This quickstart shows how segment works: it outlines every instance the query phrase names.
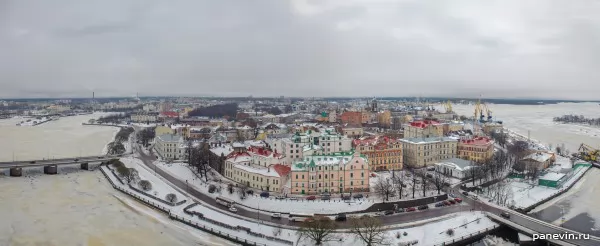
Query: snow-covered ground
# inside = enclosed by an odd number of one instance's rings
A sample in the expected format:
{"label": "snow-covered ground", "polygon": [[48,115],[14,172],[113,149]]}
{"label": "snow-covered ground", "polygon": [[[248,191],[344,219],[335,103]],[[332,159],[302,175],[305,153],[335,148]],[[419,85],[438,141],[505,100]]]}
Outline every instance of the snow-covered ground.
{"label": "snow-covered ground", "polygon": [[[554,188],[537,185],[538,180],[532,181],[524,181],[521,179],[506,179],[503,183],[510,186],[511,198],[508,204],[513,204],[517,208],[526,208],[533,205],[566,189],[570,186],[582,175],[583,175],[588,168],[584,167],[575,169],[574,174],[563,184],[561,188]],[[480,196],[487,201],[489,198],[485,196],[486,192],[484,191]]]}
{"label": "snow-covered ground", "polygon": [[[481,230],[490,229],[497,225],[485,216],[485,214],[477,212],[464,212],[452,214],[445,219],[419,226],[401,229],[391,229],[386,232],[387,241],[393,245],[400,243],[413,242],[419,242],[414,245],[432,245],[439,244],[466,236]],[[296,242],[298,236],[295,230],[274,227],[256,222],[251,222],[222,214],[204,206],[199,205],[192,208],[191,211],[201,212],[205,217],[231,225],[238,225],[250,228],[254,231],[269,236],[279,237],[286,240]],[[327,243],[324,245],[349,245],[354,246],[365,245],[360,241],[356,240],[353,234],[348,233],[346,229],[344,233],[335,233],[334,237],[343,239]],[[191,219],[198,222],[203,222],[199,219],[185,214],[185,219]],[[270,240],[264,239],[267,245],[279,245]],[[445,232],[449,229],[454,229],[454,235],[450,236]],[[300,245],[310,245],[310,240],[303,240]],[[231,233],[237,233],[237,236],[246,234],[245,232],[231,231]],[[400,238],[396,238],[396,234],[400,234]],[[402,225],[393,225],[396,226],[404,226]]]}
{"label": "snow-covered ground", "polygon": [[[374,202],[368,199],[353,200],[351,203],[344,202],[340,202],[339,198],[328,201],[314,200],[316,201],[309,201],[299,200],[295,201],[287,199],[283,200],[278,200],[272,197],[267,199],[259,197],[257,193],[242,200],[237,192],[230,194],[226,191],[227,183],[217,183],[210,179],[208,184],[203,181],[205,180],[199,178],[189,169],[187,164],[183,163],[171,163],[169,164],[157,161],[158,167],[183,180],[187,180],[189,184],[198,190],[212,197],[223,196],[233,200],[238,203],[254,209],[258,209],[273,212],[289,213],[290,212],[306,213],[329,214],[335,214],[345,212],[350,212],[364,210],[371,206]],[[209,184],[214,184],[221,188],[221,192],[209,193],[208,188]]]}
{"label": "snow-covered ground", "polygon": [[[416,199],[438,195],[437,189],[431,183],[430,186],[431,188],[427,189],[424,197],[420,183],[420,179],[416,185],[414,197],[413,198],[412,191],[412,178],[406,176],[406,173],[403,171],[395,171],[394,175],[405,175],[404,182],[406,186],[402,192],[402,199],[397,195],[399,195],[398,191],[394,192],[394,197],[389,197],[389,201],[409,200]],[[373,172],[376,176],[369,179],[371,191],[375,191],[375,187],[380,179],[392,181],[392,172],[388,171],[382,171],[380,172]],[[376,192],[371,192],[369,199],[374,198],[376,202],[382,202],[382,197]],[[440,192],[440,194],[444,194],[444,192]]]}
{"label": "snow-covered ground", "polygon": [[[139,174],[140,180],[148,180],[152,185],[152,189],[146,193],[165,200],[165,196],[170,193],[174,193],[177,197],[177,201],[184,200],[184,195],[180,193],[172,187],[167,184],[162,180],[158,177],[152,174],[146,167],[141,160],[133,157],[128,157],[119,159],[128,167],[136,169]],[[132,183],[133,186],[141,190],[143,189],[137,185],[139,184],[137,183]]]}

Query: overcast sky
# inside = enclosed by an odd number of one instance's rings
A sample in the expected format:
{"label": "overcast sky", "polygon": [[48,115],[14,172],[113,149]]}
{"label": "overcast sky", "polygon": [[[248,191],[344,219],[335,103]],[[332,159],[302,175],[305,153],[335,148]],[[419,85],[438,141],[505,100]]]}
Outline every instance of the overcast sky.
{"label": "overcast sky", "polygon": [[0,0],[0,98],[91,96],[93,90],[97,96],[167,95],[278,96],[407,96],[508,97],[600,99],[600,1],[594,0],[468,0],[147,0]]}

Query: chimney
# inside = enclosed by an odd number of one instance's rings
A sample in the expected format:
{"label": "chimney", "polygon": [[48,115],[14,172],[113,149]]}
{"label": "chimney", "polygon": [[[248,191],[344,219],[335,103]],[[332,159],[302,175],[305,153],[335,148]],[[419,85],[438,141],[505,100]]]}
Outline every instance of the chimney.
{"label": "chimney", "polygon": [[270,166],[268,166],[268,173],[270,173]]}

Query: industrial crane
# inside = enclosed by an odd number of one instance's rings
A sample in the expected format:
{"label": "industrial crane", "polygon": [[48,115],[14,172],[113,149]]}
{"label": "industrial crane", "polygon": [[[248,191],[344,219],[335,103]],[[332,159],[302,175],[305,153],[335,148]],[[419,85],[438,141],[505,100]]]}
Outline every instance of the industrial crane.
{"label": "industrial crane", "polygon": [[586,161],[597,162],[600,158],[600,150],[592,148],[592,147],[584,143],[582,143],[578,149],[579,153],[578,152],[580,158]]}
{"label": "industrial crane", "polygon": [[486,111],[487,115],[487,122],[492,122],[493,120],[492,111],[490,110],[489,109],[486,104],[483,104],[484,107]]}

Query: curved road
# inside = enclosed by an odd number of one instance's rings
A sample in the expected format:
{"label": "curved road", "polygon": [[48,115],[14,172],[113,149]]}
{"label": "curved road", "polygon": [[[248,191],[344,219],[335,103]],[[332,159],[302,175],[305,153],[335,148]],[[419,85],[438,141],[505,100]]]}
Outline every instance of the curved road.
{"label": "curved road", "polygon": [[[466,211],[472,208],[479,211],[484,211],[496,214],[507,212],[511,214],[510,221],[540,233],[549,233],[558,234],[571,233],[573,231],[560,227],[550,225],[547,223],[530,217],[511,210],[494,207],[472,199],[463,195],[456,186],[451,189],[455,196],[462,198],[465,202],[469,201],[470,205],[464,204],[465,205],[434,208],[423,211],[399,213],[392,215],[379,217],[385,225],[390,225],[416,221],[438,217],[456,212]],[[222,210],[226,214],[230,212],[227,209],[217,203],[214,199],[195,189],[188,186],[186,182],[176,178],[161,169],[156,167],[153,162],[156,158],[146,154],[139,148],[139,144],[134,146],[138,152],[143,163],[174,185],[181,189],[186,191],[195,198]],[[249,210],[242,206],[238,206],[238,210],[237,214],[252,219],[257,219],[281,225],[294,225],[294,223],[289,221],[285,218],[281,219],[273,219],[267,214]],[[561,240],[574,245],[591,246],[596,245],[600,245],[600,239],[595,236],[588,240],[582,239],[567,239]],[[349,228],[350,224],[346,222],[338,222],[339,228]]]}

